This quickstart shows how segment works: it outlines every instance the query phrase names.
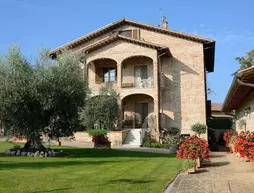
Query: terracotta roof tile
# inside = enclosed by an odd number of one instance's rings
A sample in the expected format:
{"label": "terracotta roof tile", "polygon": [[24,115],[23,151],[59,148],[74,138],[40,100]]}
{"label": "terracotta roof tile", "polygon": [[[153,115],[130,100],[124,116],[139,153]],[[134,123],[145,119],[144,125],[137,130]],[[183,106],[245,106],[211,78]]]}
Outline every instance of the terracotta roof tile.
{"label": "terracotta roof tile", "polygon": [[213,110],[211,111],[221,111],[222,109],[222,105],[224,104],[220,103],[212,103],[211,109]]}

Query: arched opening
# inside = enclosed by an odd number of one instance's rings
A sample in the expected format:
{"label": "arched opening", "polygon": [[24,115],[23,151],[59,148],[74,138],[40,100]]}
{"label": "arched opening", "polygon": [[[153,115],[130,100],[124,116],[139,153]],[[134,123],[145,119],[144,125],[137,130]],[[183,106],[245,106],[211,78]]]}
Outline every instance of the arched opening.
{"label": "arched opening", "polygon": [[117,63],[115,60],[108,58],[98,58],[100,59],[96,59],[88,63],[88,74],[89,80],[90,78],[93,83],[94,79],[96,84],[107,83],[115,83],[117,80]]}
{"label": "arched opening", "polygon": [[122,87],[125,88],[131,87],[140,88],[150,88],[154,87],[153,78],[153,61],[150,57],[144,56],[132,56],[127,58],[122,61]]}
{"label": "arched opening", "polygon": [[144,94],[134,94],[126,96],[122,100],[122,111],[123,115],[122,120],[122,127],[125,128],[152,128],[154,123],[153,121],[154,109],[154,100],[151,96]]}

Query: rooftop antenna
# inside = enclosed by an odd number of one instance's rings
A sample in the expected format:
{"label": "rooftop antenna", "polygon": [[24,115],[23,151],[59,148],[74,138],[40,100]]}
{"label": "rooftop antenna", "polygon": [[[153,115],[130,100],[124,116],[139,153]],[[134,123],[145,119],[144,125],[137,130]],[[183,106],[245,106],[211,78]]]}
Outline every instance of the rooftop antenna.
{"label": "rooftop antenna", "polygon": [[160,22],[159,27],[162,26],[163,17],[162,14],[163,11],[161,7],[159,10],[160,16]]}

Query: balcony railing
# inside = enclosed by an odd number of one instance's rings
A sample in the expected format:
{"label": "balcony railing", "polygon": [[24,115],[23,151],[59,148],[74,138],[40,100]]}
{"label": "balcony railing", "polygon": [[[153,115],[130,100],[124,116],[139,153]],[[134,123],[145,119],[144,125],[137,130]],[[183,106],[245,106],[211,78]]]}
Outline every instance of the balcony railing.
{"label": "balcony railing", "polygon": [[132,83],[128,82],[122,83],[122,87],[125,88],[134,88],[132,87],[139,88],[153,88],[154,86],[153,77],[149,77],[148,79],[142,79],[139,77],[137,78],[135,78],[135,83]]}

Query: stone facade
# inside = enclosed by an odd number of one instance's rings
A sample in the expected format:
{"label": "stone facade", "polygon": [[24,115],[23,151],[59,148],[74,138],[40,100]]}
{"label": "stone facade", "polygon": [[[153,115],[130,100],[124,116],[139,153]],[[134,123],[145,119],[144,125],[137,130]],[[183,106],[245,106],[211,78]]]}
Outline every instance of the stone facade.
{"label": "stone facade", "polygon": [[138,55],[143,56],[147,56],[153,60],[153,68],[151,64],[148,72],[150,76],[154,75],[154,80],[157,80],[158,64],[157,54],[156,50],[129,43],[118,41],[103,47],[89,54],[87,58],[88,67],[89,87],[92,88],[93,93],[98,93],[101,84],[96,84],[94,80],[95,76],[95,72],[93,66],[92,61],[101,58],[111,58],[117,62],[118,77],[116,83],[113,83],[113,88],[117,90],[121,97],[121,99],[131,94],[146,94],[153,97],[154,101],[154,105],[158,103],[158,92],[160,92],[160,107],[157,107],[159,112],[156,111],[156,106],[154,110],[156,116],[160,112],[161,123],[162,127],[176,126],[182,129],[182,133],[187,134],[191,134],[190,126],[197,122],[206,123],[206,111],[205,106],[206,102],[205,81],[204,57],[203,52],[203,44],[174,37],[159,33],[147,30],[141,30],[141,36],[143,40],[163,45],[168,47],[172,53],[173,57],[168,58],[164,56],[161,61],[160,71],[164,74],[165,80],[165,89],[160,91],[156,88],[157,84],[155,83],[155,87],[150,89],[121,88],[121,83],[132,82],[134,81],[134,74],[133,69],[135,64],[131,63],[126,65],[124,70],[122,67],[122,62],[127,58]]}
{"label": "stone facade", "polygon": [[[100,88],[104,83],[100,83],[96,82],[96,64],[98,60],[110,59],[116,63],[117,77],[116,82],[110,83],[115,90],[119,93],[119,103],[123,112],[121,119],[123,120],[127,114],[131,115],[135,114],[135,103],[140,102],[146,98],[149,98],[149,109],[148,115],[153,115],[153,119],[154,135],[158,140],[159,134],[159,127],[168,128],[166,127],[175,126],[181,128],[182,134],[192,134],[190,129],[192,124],[199,122],[206,124],[206,73],[204,61],[204,45],[200,37],[200,41],[191,40],[187,38],[183,38],[182,33],[178,36],[173,36],[167,33],[163,33],[158,30],[153,30],[149,27],[136,27],[140,24],[131,25],[125,24],[117,27],[112,30],[105,31],[99,35],[97,35],[93,38],[74,46],[73,50],[76,51],[84,49],[95,43],[104,40],[117,31],[126,30],[138,30],[138,41],[148,42],[168,48],[171,52],[171,56],[161,56],[159,50],[154,48],[137,43],[129,42],[118,40],[111,42],[87,53],[86,58],[88,80],[88,84],[93,94],[97,95]],[[135,75],[134,71],[135,67],[141,65],[147,65],[147,77],[149,80],[150,86],[143,88],[137,88],[135,81]],[[214,41],[207,40],[214,43]]]}
{"label": "stone facade", "polygon": [[[246,130],[253,131],[254,133],[254,93],[250,93],[250,94],[239,107],[235,110],[236,116],[236,130],[238,131],[242,131]],[[248,109],[246,108],[250,108],[250,111],[248,115],[246,117],[244,114],[245,109]],[[245,123],[246,124],[241,126],[241,124],[239,125],[240,120],[243,120]]]}

